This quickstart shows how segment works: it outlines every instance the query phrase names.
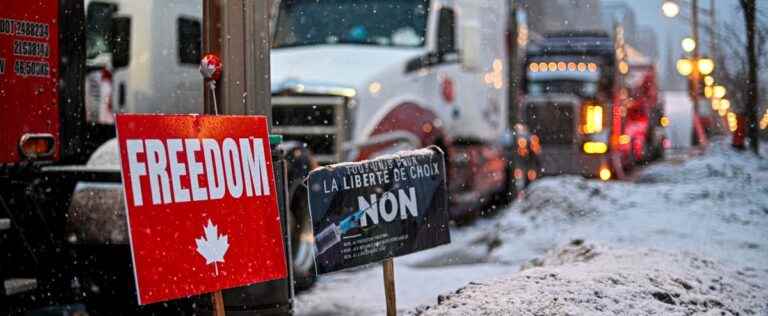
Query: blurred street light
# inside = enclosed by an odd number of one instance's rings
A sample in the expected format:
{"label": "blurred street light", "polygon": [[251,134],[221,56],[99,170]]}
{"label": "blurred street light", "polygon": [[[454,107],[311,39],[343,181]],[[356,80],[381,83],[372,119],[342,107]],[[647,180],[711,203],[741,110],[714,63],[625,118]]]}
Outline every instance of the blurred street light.
{"label": "blurred street light", "polygon": [[738,125],[736,114],[732,112],[727,112],[727,121],[731,132],[735,132],[737,128],[737,123]]}
{"label": "blurred street light", "polygon": [[697,44],[695,40],[689,37],[685,37],[681,42],[681,45],[684,51],[689,53],[693,51],[696,47]]}
{"label": "blurred street light", "polygon": [[706,86],[710,87],[715,84],[713,83],[715,82],[713,77],[711,76],[707,76],[704,78],[704,82]]}
{"label": "blurred street light", "polygon": [[723,109],[726,110],[730,109],[731,105],[730,101],[727,99],[721,99],[719,103],[719,109]]}
{"label": "blurred street light", "polygon": [[693,70],[693,64],[690,59],[682,58],[677,61],[676,66],[678,72],[683,76],[688,76],[692,74]]}
{"label": "blurred street light", "polygon": [[665,1],[662,6],[662,10],[665,16],[672,18],[678,15],[680,11],[678,4],[673,1]]}
{"label": "blurred street light", "polygon": [[[713,94],[713,87],[709,86],[705,86],[704,91],[704,93],[705,97],[710,98],[712,98]],[[713,100],[713,107],[715,103],[714,101],[716,100]]]}
{"label": "blurred street light", "polygon": [[726,88],[725,87],[720,85],[716,85],[713,89],[713,97],[716,98],[720,99],[724,98],[727,92]]}
{"label": "blurred street light", "polygon": [[714,61],[712,59],[706,58],[700,58],[698,61],[698,66],[699,70],[702,75],[708,75],[712,73],[715,67]]}

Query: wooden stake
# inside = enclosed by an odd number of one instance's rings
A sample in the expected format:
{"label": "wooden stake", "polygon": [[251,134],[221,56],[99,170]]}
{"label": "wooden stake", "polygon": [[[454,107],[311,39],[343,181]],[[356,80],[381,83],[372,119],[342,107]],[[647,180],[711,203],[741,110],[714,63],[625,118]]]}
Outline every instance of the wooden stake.
{"label": "wooden stake", "polygon": [[383,275],[387,308],[387,316],[394,316],[397,314],[396,307],[396,295],[395,290],[394,269],[393,258],[388,258],[383,263]]}
{"label": "wooden stake", "polygon": [[216,316],[225,316],[225,311],[224,302],[222,294],[222,291],[218,291],[214,292],[210,295],[212,295],[213,305],[213,315]]}

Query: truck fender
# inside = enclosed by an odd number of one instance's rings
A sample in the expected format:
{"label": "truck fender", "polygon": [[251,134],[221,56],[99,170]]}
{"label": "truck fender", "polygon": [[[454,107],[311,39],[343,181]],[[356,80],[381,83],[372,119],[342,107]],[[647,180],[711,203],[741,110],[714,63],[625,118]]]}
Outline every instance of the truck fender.
{"label": "truck fender", "polygon": [[[401,147],[404,142],[406,146],[418,148],[442,142],[444,146],[447,145],[442,121],[430,110],[413,102],[404,102],[395,106],[378,121],[368,137],[370,139],[376,139],[381,141],[360,143],[356,146],[359,151],[355,160],[363,160],[373,158],[379,154],[391,151],[393,147]],[[417,144],[412,144],[417,141]]]}

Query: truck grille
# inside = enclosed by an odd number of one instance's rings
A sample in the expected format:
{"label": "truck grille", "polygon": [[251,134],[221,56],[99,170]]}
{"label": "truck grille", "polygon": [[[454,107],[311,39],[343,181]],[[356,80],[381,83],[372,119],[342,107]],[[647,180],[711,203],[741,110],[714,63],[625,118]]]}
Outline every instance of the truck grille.
{"label": "truck grille", "polygon": [[346,98],[338,96],[294,95],[284,96],[272,96],[273,133],[283,135],[284,139],[297,141],[307,144],[315,159],[321,164],[327,164],[342,161],[342,144],[347,137],[346,110]]}
{"label": "truck grille", "polygon": [[576,126],[577,119],[574,113],[574,108],[572,104],[568,103],[564,104],[554,103],[530,103],[526,105],[526,122],[533,133],[539,136],[542,144],[555,144],[559,145],[572,144],[575,142]]}

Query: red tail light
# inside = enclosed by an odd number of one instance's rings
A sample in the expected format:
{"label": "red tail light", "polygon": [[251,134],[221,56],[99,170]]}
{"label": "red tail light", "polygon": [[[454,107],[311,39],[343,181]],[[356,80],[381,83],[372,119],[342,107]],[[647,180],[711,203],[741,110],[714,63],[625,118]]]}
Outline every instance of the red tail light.
{"label": "red tail light", "polygon": [[105,68],[101,72],[101,86],[103,90],[105,87],[109,87],[108,91],[101,94],[106,96],[106,109],[109,109],[110,114],[114,112],[113,104],[111,94],[112,81],[113,75],[112,77],[112,72]]}
{"label": "red tail light", "polygon": [[53,135],[49,134],[24,134],[21,138],[19,144],[19,149],[24,156],[31,159],[37,159],[50,157],[54,154],[55,144]]}

